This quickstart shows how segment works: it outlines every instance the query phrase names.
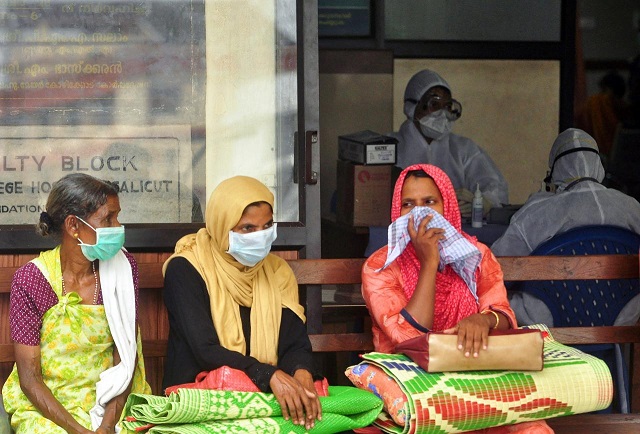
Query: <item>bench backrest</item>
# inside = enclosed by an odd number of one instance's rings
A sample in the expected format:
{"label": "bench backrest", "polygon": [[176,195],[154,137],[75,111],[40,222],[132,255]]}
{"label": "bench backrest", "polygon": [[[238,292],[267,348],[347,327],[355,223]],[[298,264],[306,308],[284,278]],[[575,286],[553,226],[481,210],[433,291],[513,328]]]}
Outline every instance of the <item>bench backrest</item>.
{"label": "bench backrest", "polygon": [[[550,256],[498,257],[504,276],[504,281],[547,280],[598,279],[638,278],[638,255],[585,255],[583,256]],[[296,259],[287,261],[295,273],[299,285],[319,285],[356,284],[361,283],[361,269],[365,259],[358,258],[348,259]],[[138,262],[140,278],[140,288],[145,289],[162,289],[163,279],[161,272],[163,261],[169,255],[157,254],[134,254]],[[35,256],[33,255],[16,255],[18,260],[14,264],[4,265],[0,259],[0,293],[9,293],[11,281],[16,270],[22,265]],[[159,255],[156,261],[150,261],[146,258]]]}
{"label": "bench backrest", "polygon": [[[498,257],[506,281],[582,279],[592,279],[639,278],[638,255],[593,255],[589,256],[547,257]],[[155,393],[160,389],[168,328],[168,322],[161,292],[163,281],[161,271],[162,264],[170,254],[166,253],[141,253],[135,255],[140,269],[140,307],[139,318],[148,377]],[[303,259],[288,261],[294,271],[300,285],[330,285],[357,284],[361,282],[360,272],[364,259]],[[10,371],[13,361],[13,347],[10,341],[8,322],[10,281],[17,268],[35,255],[0,256],[0,336],[0,384],[2,384]],[[568,344],[591,343],[640,343],[640,326],[629,327],[559,328],[551,332],[558,341]],[[361,352],[372,350],[371,336],[367,333],[357,334],[341,334],[311,335],[314,352],[354,351]],[[634,365],[634,381],[640,381],[640,362]],[[633,390],[640,392],[640,387],[634,386]],[[640,361],[640,353],[635,359]],[[640,399],[635,399],[636,403],[640,404]]]}

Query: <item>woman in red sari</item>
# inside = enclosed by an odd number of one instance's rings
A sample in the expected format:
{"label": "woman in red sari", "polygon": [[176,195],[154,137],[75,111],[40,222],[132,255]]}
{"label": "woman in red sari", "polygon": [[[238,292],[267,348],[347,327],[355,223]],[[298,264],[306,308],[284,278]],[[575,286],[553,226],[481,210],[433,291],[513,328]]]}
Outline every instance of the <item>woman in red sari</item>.
{"label": "woman in red sari", "polygon": [[398,343],[417,336],[428,331],[449,331],[458,333],[461,349],[470,356],[476,355],[486,343],[489,330],[493,328],[504,329],[516,327],[516,318],[508,303],[501,267],[488,247],[461,231],[461,218],[454,189],[447,175],[436,166],[422,164],[411,166],[404,170],[397,181],[393,196],[391,215],[392,223],[416,207],[428,207],[438,212],[459,233],[480,251],[481,260],[474,274],[476,294],[450,265],[439,271],[440,258],[437,243],[444,238],[444,229],[439,227],[426,228],[433,216],[429,215],[420,222],[417,231],[411,223],[408,228],[411,241],[400,255],[383,270],[378,272],[387,259],[387,246],[380,249],[367,260],[363,268],[363,279],[362,292],[373,321],[374,347],[379,352],[392,352]]}
{"label": "woman in red sari", "polygon": [[[517,326],[515,316],[509,305],[500,266],[490,249],[461,230],[461,218],[454,189],[447,175],[434,165],[418,164],[406,168],[399,176],[394,190],[391,212],[392,223],[407,214],[411,214],[406,227],[410,241],[396,259],[388,260],[388,246],[381,248],[366,260],[362,273],[362,293],[371,316],[375,351],[393,353],[397,344],[429,331],[442,331],[458,334],[458,347],[468,357],[477,357],[480,351],[487,348],[489,329],[509,329]],[[439,242],[445,240],[445,232],[461,240],[457,245],[464,244],[465,256],[473,258],[462,267],[441,265],[441,254],[438,247]],[[554,433],[544,420],[491,428],[479,431],[486,434],[517,433]],[[429,207],[439,214],[429,213],[415,227],[413,215],[419,215],[417,207]],[[396,237],[388,241],[393,244]],[[461,268],[471,272],[465,274]]]}

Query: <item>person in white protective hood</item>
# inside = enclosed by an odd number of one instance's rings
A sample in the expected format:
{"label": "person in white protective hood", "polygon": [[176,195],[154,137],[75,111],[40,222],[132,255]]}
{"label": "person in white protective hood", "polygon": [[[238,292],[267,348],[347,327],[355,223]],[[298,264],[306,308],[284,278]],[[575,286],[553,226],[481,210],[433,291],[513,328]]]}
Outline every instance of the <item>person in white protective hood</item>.
{"label": "person in white protective hood", "polygon": [[[491,249],[496,256],[527,256],[539,245],[556,235],[573,228],[589,225],[611,225],[629,229],[640,234],[640,203],[633,198],[617,190],[607,188],[601,184],[605,174],[600,158],[597,144],[591,136],[582,130],[572,128],[564,131],[556,138],[549,155],[549,173],[545,180],[547,190],[532,194],[520,210],[514,214],[505,233],[492,244]],[[540,322],[552,324],[551,314],[541,301],[530,295],[517,292],[510,294],[509,299],[518,319],[519,324],[524,325]]]}
{"label": "person in white protective hood", "polygon": [[462,106],[457,100],[453,99],[450,86],[441,76],[430,70],[422,70],[414,75],[408,82],[404,96],[404,113],[408,118],[401,126],[400,130],[389,135],[399,140],[397,151],[397,165],[403,169],[413,164],[424,163],[435,165],[444,170],[451,180],[456,191],[462,217],[470,217],[473,195],[478,184],[483,196],[485,214],[492,207],[498,207],[508,203],[508,187],[506,181],[498,168],[486,152],[470,139],[451,132],[452,124],[462,115]]}

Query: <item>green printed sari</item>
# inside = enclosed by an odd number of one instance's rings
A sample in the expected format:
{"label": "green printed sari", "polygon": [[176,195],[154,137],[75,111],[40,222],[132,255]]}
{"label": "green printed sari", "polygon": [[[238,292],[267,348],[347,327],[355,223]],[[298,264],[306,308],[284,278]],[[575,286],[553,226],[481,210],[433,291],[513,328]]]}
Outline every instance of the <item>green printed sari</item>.
{"label": "green printed sari", "polygon": [[[41,363],[43,380],[54,396],[80,424],[90,429],[91,425],[89,412],[96,403],[96,384],[101,373],[113,365],[113,342],[103,305],[82,305],[80,296],[74,292],[62,295],[62,283],[59,247],[52,250],[42,253],[33,262],[43,274],[58,297],[59,302],[44,314],[41,332]],[[11,425],[17,434],[23,433],[36,434],[65,434],[66,431],[42,415],[33,405],[21,390],[16,366],[15,365],[2,390],[6,410],[11,416]],[[134,374],[132,391],[141,393],[150,392],[150,388],[145,379],[140,337],[138,335],[138,365]]]}

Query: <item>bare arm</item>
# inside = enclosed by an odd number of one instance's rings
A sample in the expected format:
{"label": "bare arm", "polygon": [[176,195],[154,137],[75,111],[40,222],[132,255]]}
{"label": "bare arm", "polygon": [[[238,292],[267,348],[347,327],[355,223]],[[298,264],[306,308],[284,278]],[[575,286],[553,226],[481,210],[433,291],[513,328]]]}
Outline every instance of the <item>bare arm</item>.
{"label": "bare arm", "polygon": [[[124,392],[110,400],[105,407],[105,413],[101,424],[96,433],[115,433],[115,427],[120,418],[123,409],[127,399],[131,391],[133,382],[133,377],[132,379]],[[120,363],[121,359],[117,350],[114,345],[113,358],[113,365],[115,366]],[[137,355],[134,366],[137,366]]]}
{"label": "bare arm", "polygon": [[476,358],[480,350],[487,348],[489,331],[494,328],[505,330],[516,326],[515,317],[508,303],[506,289],[504,285],[502,270],[491,251],[479,242],[478,247],[483,256],[477,281],[479,308],[481,313],[477,313],[463,319],[454,327],[447,331],[458,334],[458,346],[468,357],[472,355]]}
{"label": "bare arm", "polygon": [[41,412],[43,416],[52,421],[70,433],[75,434],[85,434],[94,432],[85,428],[78,422],[74,418],[62,405],[54,396],[43,380],[42,375],[40,347],[14,343],[14,349],[20,385],[23,392],[33,405]]}

